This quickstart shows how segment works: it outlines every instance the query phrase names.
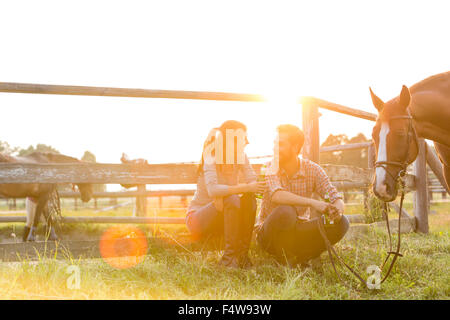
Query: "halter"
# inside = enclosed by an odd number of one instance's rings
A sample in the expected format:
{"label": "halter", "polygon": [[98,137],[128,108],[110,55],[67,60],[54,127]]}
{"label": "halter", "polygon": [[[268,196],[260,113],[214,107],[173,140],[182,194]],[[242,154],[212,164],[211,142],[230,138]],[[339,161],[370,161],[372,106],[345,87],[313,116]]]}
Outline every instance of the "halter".
{"label": "halter", "polygon": [[[407,166],[409,165],[408,160],[408,153],[411,141],[411,137],[412,135],[417,148],[418,150],[418,146],[417,135],[413,123],[413,118],[410,113],[409,108],[407,108],[407,115],[393,116],[389,118],[389,122],[393,120],[404,120],[402,119],[408,120],[409,124],[408,125],[407,138],[408,136],[406,152],[403,162],[389,161],[375,161],[375,168],[379,167],[384,168],[387,173],[396,181],[403,177],[406,173]],[[389,170],[387,170],[388,165],[389,166],[401,167],[397,176],[393,176]]]}
{"label": "halter", "polygon": [[[383,167],[393,179],[401,184],[402,188],[399,211],[398,236],[396,251],[392,251],[392,241],[388,215],[389,207],[385,201],[383,205],[383,214],[386,222],[389,238],[389,249],[388,254],[380,269],[383,270],[383,269],[391,255],[394,255],[387,272],[380,283],[383,283],[388,277],[398,257],[404,256],[400,253],[401,233],[401,217],[405,192],[405,186],[404,177],[406,173],[407,166],[409,165],[408,160],[408,153],[411,140],[411,136],[413,136],[415,143],[418,149],[417,135],[413,123],[413,119],[410,113],[409,109],[407,109],[407,115],[393,116],[389,118],[389,121],[403,119],[409,120],[407,149],[404,162],[388,161],[378,161],[375,163],[375,167]],[[368,285],[367,281],[361,276],[340,257],[327,237],[324,227],[323,219],[318,219],[318,223],[319,231],[324,241],[333,268],[339,280],[343,282],[336,268],[333,256],[351,272],[364,286]],[[395,178],[387,169],[387,166],[395,166],[401,169]]]}

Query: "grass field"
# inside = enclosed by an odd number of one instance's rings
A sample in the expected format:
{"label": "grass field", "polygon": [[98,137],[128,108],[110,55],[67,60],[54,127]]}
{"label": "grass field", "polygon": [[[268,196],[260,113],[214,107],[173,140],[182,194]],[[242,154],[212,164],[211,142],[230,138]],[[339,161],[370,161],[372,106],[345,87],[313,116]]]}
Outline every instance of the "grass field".
{"label": "grass field", "polygon": [[[101,259],[81,260],[60,260],[46,259],[35,262],[29,261],[0,263],[0,298],[5,299],[449,299],[450,295],[450,203],[431,205],[430,234],[407,234],[402,236],[402,252],[405,256],[400,258],[388,280],[382,284],[380,290],[371,290],[364,288],[350,275],[341,268],[344,280],[349,284],[350,288],[338,281],[325,253],[321,255],[322,267],[292,268],[280,265],[271,257],[256,247],[252,247],[251,254],[255,267],[249,270],[231,270],[217,266],[221,251],[191,251],[181,243],[186,238],[187,230],[184,226],[139,226],[142,230],[157,237],[170,237],[172,245],[149,244],[149,251],[143,262],[129,269],[115,269]],[[382,231],[376,229],[358,239],[341,241],[337,247],[345,259],[362,274],[369,265],[380,265],[385,257],[388,236]],[[66,225],[63,231],[72,237],[101,234],[109,226],[105,225]],[[4,239],[12,233],[20,234],[22,224],[5,224],[0,226],[0,233]],[[68,268],[73,265],[79,268],[79,288],[73,288],[73,277]],[[89,210],[77,211],[64,211],[64,215],[87,215],[93,212]],[[159,215],[170,216],[179,216],[184,213],[179,210],[166,210]],[[130,215],[130,209],[119,209],[108,214],[115,215]],[[351,207],[349,213],[361,212],[361,207]]]}

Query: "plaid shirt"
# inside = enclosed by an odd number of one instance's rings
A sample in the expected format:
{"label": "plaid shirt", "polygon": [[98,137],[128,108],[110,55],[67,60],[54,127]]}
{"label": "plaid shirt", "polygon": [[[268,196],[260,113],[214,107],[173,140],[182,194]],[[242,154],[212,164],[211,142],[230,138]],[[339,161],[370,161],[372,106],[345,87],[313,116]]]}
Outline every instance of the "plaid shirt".
{"label": "plaid shirt", "polygon": [[[260,225],[272,211],[276,207],[281,204],[272,203],[271,199],[274,193],[278,190],[285,190],[300,196],[310,198],[314,192],[324,199],[327,192],[331,203],[341,198],[335,187],[331,184],[330,180],[323,169],[318,164],[306,159],[299,158],[299,169],[293,176],[289,178],[284,169],[280,168],[276,174],[266,174],[265,178],[267,183],[268,187],[263,196],[260,214],[258,220]],[[307,206],[296,206],[298,216],[306,219],[310,219],[310,213]],[[267,168],[270,168],[271,162],[266,164]]]}

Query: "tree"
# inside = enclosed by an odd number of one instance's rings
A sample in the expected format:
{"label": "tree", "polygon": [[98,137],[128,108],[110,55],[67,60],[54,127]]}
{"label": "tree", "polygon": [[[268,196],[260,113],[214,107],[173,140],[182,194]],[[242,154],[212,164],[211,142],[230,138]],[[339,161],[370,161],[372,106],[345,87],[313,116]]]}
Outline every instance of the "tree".
{"label": "tree", "polygon": [[8,142],[4,141],[0,141],[0,153],[2,153],[9,154],[9,155],[14,153],[18,151],[19,148],[18,147],[14,147],[10,146]]}
{"label": "tree", "polygon": [[60,153],[59,151],[52,147],[48,145],[42,144],[37,144],[35,148],[31,145],[26,149],[20,149],[18,153],[19,156],[25,156],[30,154],[34,152],[53,153]]}
{"label": "tree", "polygon": [[[342,159],[343,163],[354,166],[363,168],[367,168],[368,161],[367,148],[363,148],[361,149],[347,150],[342,153]],[[365,137],[361,132],[357,135],[348,140],[348,144],[357,143],[369,142],[370,140]]]}
{"label": "tree", "polygon": [[[321,153],[320,158],[320,163],[335,164],[342,164],[342,151],[334,151],[336,152],[331,152]],[[330,134],[324,142],[322,143],[321,147],[327,146],[342,145],[347,144],[349,140],[346,134],[340,134],[336,135]]]}
{"label": "tree", "polygon": [[96,156],[92,153],[89,151],[85,151],[81,159],[83,161],[89,162],[96,163]]}
{"label": "tree", "polygon": [[[322,153],[320,157],[320,162],[324,163],[355,166],[363,168],[367,168],[367,149],[363,148],[364,149],[359,149],[339,151]],[[330,134],[327,138],[322,144],[322,146],[342,145],[356,143],[368,142],[371,140],[366,138],[364,134],[360,133],[352,138],[348,138],[345,134],[334,135]]]}

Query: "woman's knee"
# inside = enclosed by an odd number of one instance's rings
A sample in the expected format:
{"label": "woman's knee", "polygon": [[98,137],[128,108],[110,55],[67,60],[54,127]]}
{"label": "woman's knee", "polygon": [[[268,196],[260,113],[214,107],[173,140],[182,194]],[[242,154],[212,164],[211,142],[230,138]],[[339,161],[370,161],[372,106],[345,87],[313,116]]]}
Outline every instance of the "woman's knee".
{"label": "woman's knee", "polygon": [[244,193],[241,198],[240,200],[241,202],[241,207],[251,212],[256,212],[257,208],[257,204],[255,194],[253,193]]}
{"label": "woman's knee", "polygon": [[240,209],[241,205],[241,200],[239,196],[237,195],[229,195],[231,196],[224,197],[223,201],[224,207],[224,209]]}
{"label": "woman's knee", "polygon": [[188,229],[192,240],[195,241],[199,241],[203,240],[207,238],[211,235],[212,232],[204,226],[200,222],[195,216],[192,216],[185,220],[186,225]]}

